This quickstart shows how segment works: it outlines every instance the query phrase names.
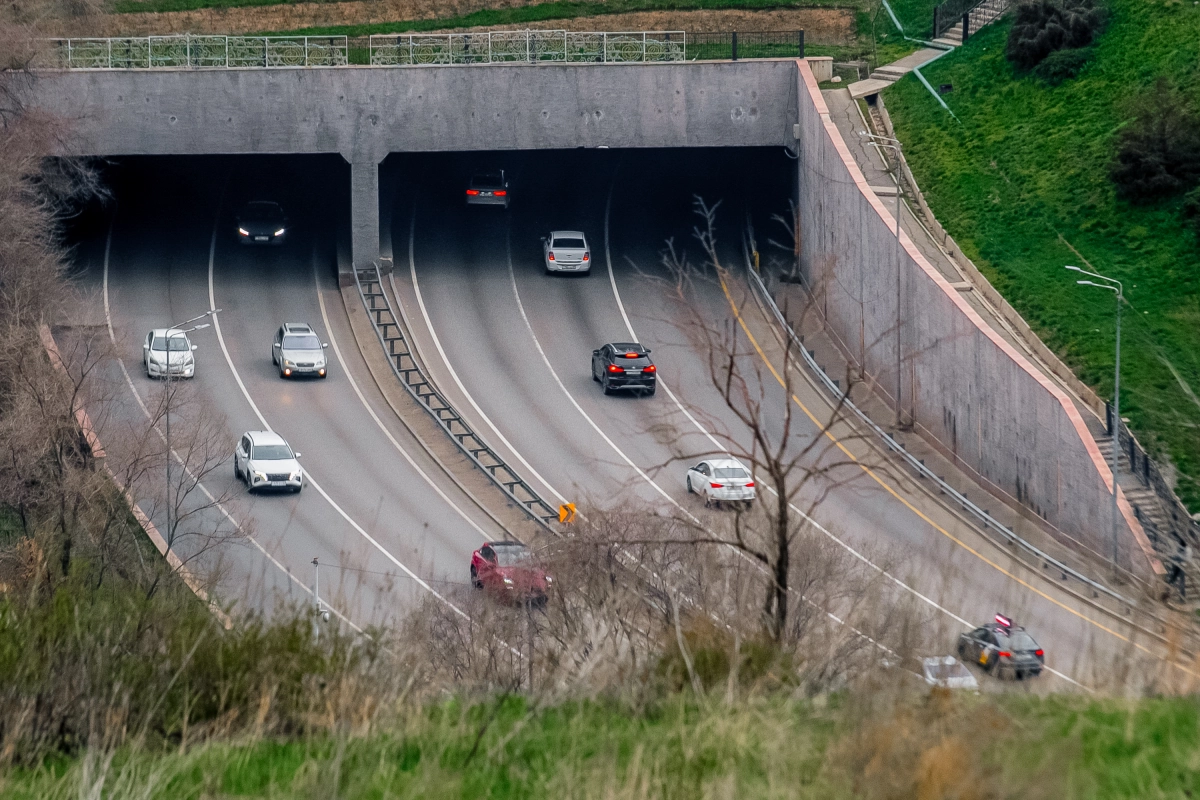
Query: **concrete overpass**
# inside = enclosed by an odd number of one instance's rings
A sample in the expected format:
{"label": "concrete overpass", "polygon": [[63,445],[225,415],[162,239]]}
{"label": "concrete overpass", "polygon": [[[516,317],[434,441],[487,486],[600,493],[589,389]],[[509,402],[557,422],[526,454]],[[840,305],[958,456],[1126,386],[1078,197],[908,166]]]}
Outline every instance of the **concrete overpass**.
{"label": "concrete overpass", "polygon": [[341,154],[351,166],[352,256],[354,263],[368,263],[379,255],[379,163],[392,152],[565,149],[580,147],[638,148],[794,146],[796,68],[794,60],[598,65],[593,64],[246,69],[84,70],[40,73],[36,90],[39,105],[72,122],[71,152],[78,155]]}

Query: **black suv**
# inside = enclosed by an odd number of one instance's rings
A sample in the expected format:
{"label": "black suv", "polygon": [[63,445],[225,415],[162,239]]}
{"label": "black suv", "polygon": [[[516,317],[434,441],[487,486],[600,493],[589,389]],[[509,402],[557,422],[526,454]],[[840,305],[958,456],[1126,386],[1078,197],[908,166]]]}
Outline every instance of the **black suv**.
{"label": "black suv", "polygon": [[637,343],[610,343],[592,352],[591,372],[592,380],[600,382],[606,395],[618,390],[634,390],[653,395],[656,389],[656,368],[649,358],[650,350]]}
{"label": "black suv", "polygon": [[998,613],[994,621],[972,631],[960,634],[957,647],[961,660],[977,663],[998,677],[1010,676],[1016,679],[1039,676],[1044,666],[1044,651],[1023,627],[1014,626],[1012,620]]}

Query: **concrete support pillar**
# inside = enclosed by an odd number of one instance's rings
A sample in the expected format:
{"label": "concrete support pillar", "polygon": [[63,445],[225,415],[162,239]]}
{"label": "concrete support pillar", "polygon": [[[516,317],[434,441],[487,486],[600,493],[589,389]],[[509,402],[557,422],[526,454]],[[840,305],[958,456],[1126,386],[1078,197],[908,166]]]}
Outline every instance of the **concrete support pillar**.
{"label": "concrete support pillar", "polygon": [[380,248],[379,161],[374,159],[351,160],[350,166],[351,178],[351,260],[354,268],[366,266],[379,258]]}

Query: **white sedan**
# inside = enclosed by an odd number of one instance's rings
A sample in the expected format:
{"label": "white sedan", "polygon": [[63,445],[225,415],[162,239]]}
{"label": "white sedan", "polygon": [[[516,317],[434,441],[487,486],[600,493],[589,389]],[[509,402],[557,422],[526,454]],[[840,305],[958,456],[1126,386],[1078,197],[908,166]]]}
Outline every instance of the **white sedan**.
{"label": "white sedan", "polygon": [[686,480],[688,493],[701,494],[707,507],[714,502],[720,503],[737,501],[749,504],[756,498],[755,484],[749,471],[736,459],[725,458],[702,461],[688,470]]}
{"label": "white sedan", "polygon": [[143,344],[143,353],[144,367],[147,377],[166,377],[169,369],[170,376],[189,378],[194,376],[195,364],[193,352],[198,348],[191,343],[184,331],[173,329],[154,329],[147,336]]}

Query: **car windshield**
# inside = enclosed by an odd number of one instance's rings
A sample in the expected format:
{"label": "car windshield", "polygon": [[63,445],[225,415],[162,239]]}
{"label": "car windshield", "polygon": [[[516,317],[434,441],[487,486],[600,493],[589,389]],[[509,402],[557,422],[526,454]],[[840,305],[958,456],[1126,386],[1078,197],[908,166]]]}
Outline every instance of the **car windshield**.
{"label": "car windshield", "polygon": [[555,238],[551,247],[564,248],[568,248],[585,249],[586,246],[584,240],[580,238]]}
{"label": "car windshield", "polygon": [[748,473],[743,469],[738,467],[715,468],[715,477],[720,478],[740,479],[749,477]]}
{"label": "car windshield", "polygon": [[[169,338],[169,349],[173,352],[179,352],[191,350],[186,338],[182,336],[173,336]],[[155,337],[152,347],[152,349],[161,352],[168,350],[168,337]]]}
{"label": "car windshield", "polygon": [[284,337],[283,344],[283,349],[294,350],[310,350],[321,349],[321,344],[318,338],[314,335],[294,335]]}
{"label": "car windshield", "polygon": [[530,552],[525,546],[510,545],[508,546],[495,546],[494,548],[497,558],[497,564],[504,567],[520,565],[526,563],[530,560]]}
{"label": "car windshield", "polygon": [[477,187],[497,187],[503,185],[503,179],[500,173],[486,173],[482,174],[478,174],[472,177],[471,182],[472,186]]}
{"label": "car windshield", "polygon": [[253,452],[253,458],[260,461],[265,460],[287,460],[293,458],[292,450],[285,444],[275,444],[273,445],[259,445],[254,447]]}
{"label": "car windshield", "polygon": [[276,220],[282,218],[282,212],[279,206],[272,202],[252,202],[245,207],[241,215],[241,219],[250,221],[271,220]]}
{"label": "car windshield", "polygon": [[1013,632],[1009,638],[1009,645],[1011,650],[1020,652],[1031,651],[1038,649],[1036,642],[1027,634],[1023,632]]}

